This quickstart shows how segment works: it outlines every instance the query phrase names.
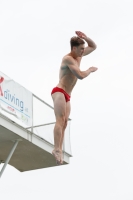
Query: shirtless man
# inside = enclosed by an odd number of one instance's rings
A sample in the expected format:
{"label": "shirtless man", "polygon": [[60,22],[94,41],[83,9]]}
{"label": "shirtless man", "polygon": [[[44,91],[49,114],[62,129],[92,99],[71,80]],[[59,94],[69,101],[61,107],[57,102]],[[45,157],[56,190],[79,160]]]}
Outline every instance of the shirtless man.
{"label": "shirtless man", "polygon": [[[98,69],[95,67],[91,67],[85,71],[81,71],[80,68],[80,64],[82,57],[87,55],[96,49],[96,44],[88,37],[83,33],[79,31],[74,32],[78,35],[73,37],[72,37],[70,41],[71,48],[71,52],[63,57],[60,69],[59,77],[59,81],[58,85],[54,88],[53,89],[51,93],[54,105],[54,111],[56,119],[56,121],[54,129],[54,149],[52,153],[55,158],[58,165],[63,164],[62,152],[62,148],[64,136],[64,133],[67,126],[67,122],[70,114],[70,98],[72,90],[74,87],[77,81],[77,79],[81,79],[81,80],[87,77],[91,72],[94,72]],[[85,45],[85,40],[89,46],[85,47]]]}

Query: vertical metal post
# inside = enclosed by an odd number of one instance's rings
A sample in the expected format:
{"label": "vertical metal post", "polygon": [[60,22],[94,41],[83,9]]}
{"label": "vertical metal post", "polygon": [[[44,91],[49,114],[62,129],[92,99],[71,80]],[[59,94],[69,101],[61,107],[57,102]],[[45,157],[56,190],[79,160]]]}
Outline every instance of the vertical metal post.
{"label": "vertical metal post", "polygon": [[32,124],[31,131],[33,134],[33,93],[32,96]]}
{"label": "vertical metal post", "polygon": [[2,169],[0,173],[0,177],[1,177],[6,167],[6,166],[9,162],[18,144],[18,142],[21,140],[16,140],[16,141],[11,150],[6,160]]}
{"label": "vertical metal post", "polygon": [[66,128],[64,132],[63,145],[63,160],[64,160],[65,148],[65,137],[66,133],[65,135],[66,130]]}

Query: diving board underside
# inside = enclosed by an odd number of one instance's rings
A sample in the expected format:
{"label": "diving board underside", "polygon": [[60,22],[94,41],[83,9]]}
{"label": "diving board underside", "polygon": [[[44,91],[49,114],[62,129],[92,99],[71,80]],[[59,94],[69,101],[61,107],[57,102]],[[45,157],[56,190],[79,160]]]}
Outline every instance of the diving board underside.
{"label": "diving board underside", "polygon": [[[19,142],[15,151],[10,160],[8,164],[9,164],[17,169],[21,172],[51,167],[56,166],[57,166],[54,158],[52,154],[51,153],[53,149],[53,145],[31,132],[22,127],[4,116],[0,114],[0,162],[4,163],[14,144],[14,142],[18,139],[19,139],[23,140]],[[64,164],[68,164],[69,162],[69,157],[72,157],[68,153],[64,152]]]}

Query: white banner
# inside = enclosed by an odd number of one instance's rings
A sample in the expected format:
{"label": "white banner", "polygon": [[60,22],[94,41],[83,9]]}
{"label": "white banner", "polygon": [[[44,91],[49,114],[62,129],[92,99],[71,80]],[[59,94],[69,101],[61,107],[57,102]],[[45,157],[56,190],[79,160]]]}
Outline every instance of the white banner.
{"label": "white banner", "polygon": [[0,73],[0,112],[11,119],[18,123],[22,125],[31,126],[32,124],[32,93],[17,83],[1,72]]}

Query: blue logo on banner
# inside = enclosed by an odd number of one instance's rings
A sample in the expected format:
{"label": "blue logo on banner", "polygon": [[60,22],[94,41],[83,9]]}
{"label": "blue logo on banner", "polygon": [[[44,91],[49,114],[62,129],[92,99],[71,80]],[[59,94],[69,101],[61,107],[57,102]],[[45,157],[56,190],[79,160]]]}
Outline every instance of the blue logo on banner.
{"label": "blue logo on banner", "polygon": [[15,93],[14,95],[10,94],[10,91],[7,89],[8,90],[4,91],[4,98],[9,101],[13,103],[20,108],[21,111],[23,111],[24,104],[23,101],[22,102],[19,98],[15,97]]}

